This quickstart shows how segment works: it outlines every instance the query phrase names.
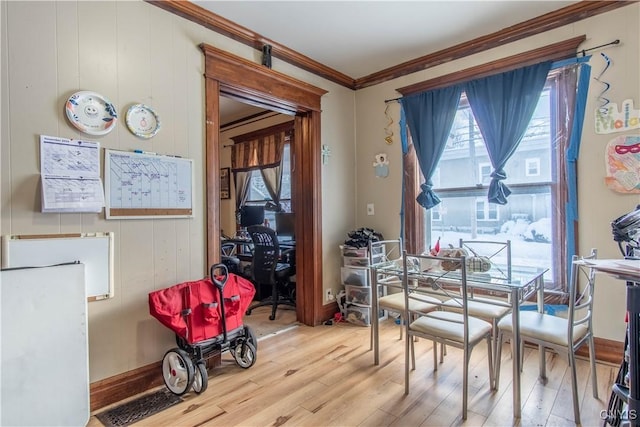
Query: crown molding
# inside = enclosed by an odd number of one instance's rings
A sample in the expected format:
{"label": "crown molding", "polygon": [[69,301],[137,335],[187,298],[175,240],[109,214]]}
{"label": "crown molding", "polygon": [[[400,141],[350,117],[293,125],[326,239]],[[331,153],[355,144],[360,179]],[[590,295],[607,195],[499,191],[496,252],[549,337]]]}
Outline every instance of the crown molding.
{"label": "crown molding", "polygon": [[587,38],[583,35],[577,37],[514,55],[477,66],[469,68],[450,74],[419,82],[411,85],[395,89],[404,96],[451,85],[461,83],[472,79],[476,79],[499,73],[507,72],[514,69],[531,65],[544,61],[555,61],[572,57],[575,57],[577,47]]}
{"label": "crown molding", "polygon": [[189,1],[179,0],[144,0],[147,2],[182,17],[241,43],[252,47],[261,52],[264,45],[271,45],[271,56],[279,59],[348,88],[354,89],[355,84],[354,79],[284,46],[257,33],[222,17]]}
{"label": "crown molding", "polygon": [[272,56],[345,87],[356,90],[375,85],[461,58],[544,32],[637,2],[628,0],[604,1],[582,1],[498,31],[382,70],[364,77],[356,79],[339,72],[261,35],[211,12],[188,1],[180,0],[144,0],[147,2],[260,51],[265,44],[272,45]]}
{"label": "crown molding", "polygon": [[481,37],[408,61],[356,80],[355,90],[371,86],[448,62],[491,49],[509,43],[541,33],[588,18],[592,16],[610,11],[637,2],[631,1],[582,1]]}

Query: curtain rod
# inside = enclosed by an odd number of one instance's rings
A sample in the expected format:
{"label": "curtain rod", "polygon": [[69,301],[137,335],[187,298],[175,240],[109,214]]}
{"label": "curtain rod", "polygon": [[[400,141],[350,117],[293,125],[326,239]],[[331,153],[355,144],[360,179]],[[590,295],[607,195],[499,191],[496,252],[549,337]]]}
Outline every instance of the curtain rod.
{"label": "curtain rod", "polygon": [[620,41],[619,39],[614,40],[614,41],[604,44],[591,48],[584,50],[586,49],[581,50],[580,53],[584,56],[586,55],[586,51],[587,52],[605,47],[613,45],[617,45],[621,42]]}
{"label": "curtain rod", "polygon": [[[590,51],[613,45],[617,45],[621,42],[620,41],[619,39],[614,40],[614,41],[594,47],[592,47],[594,48],[584,49],[578,52],[585,56],[586,56],[586,52],[590,52]],[[384,103],[396,102],[402,99],[402,97],[398,97],[396,98],[384,100]]]}

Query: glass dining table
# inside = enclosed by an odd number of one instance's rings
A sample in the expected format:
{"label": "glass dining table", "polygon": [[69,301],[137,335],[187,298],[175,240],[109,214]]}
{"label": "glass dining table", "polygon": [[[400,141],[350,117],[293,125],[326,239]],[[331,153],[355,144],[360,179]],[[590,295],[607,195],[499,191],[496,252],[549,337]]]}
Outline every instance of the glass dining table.
{"label": "glass dining table", "polygon": [[[511,342],[512,355],[519,355],[521,351],[520,328],[519,315],[522,304],[536,294],[537,310],[543,313],[544,305],[544,275],[549,269],[537,267],[512,264],[510,277],[503,272],[508,271],[505,266],[495,265],[488,271],[480,273],[467,271],[467,285],[470,291],[479,294],[488,295],[494,297],[497,305],[510,305],[513,324],[513,338]],[[402,258],[392,261],[387,261],[370,266],[372,285],[371,325],[372,329],[374,360],[375,365],[379,365],[379,316],[375,314],[379,312],[378,299],[382,288],[402,290],[403,267]],[[521,418],[521,392],[520,387],[521,357],[512,357],[513,365],[513,418]],[[436,269],[430,269],[426,271],[409,271],[412,280],[421,277],[426,280],[415,280],[418,285],[428,282],[428,278],[440,278],[443,272]],[[447,280],[455,280],[455,272],[447,272]]]}

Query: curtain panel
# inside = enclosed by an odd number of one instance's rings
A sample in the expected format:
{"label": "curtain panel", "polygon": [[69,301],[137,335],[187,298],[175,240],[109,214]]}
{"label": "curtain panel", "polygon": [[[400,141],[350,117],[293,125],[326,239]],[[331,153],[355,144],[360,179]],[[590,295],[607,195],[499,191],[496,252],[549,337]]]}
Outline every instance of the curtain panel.
{"label": "curtain panel", "polygon": [[232,146],[231,161],[231,167],[233,172],[249,171],[280,166],[286,134],[285,130],[276,133],[259,137],[254,139],[237,143]]}
{"label": "curtain panel", "polygon": [[401,99],[401,104],[404,111],[407,123],[415,149],[419,165],[426,182],[421,185],[421,191],[416,200],[424,208],[429,209],[439,204],[440,200],[432,189],[433,183],[431,178],[438,165],[441,156],[443,152],[458,108],[462,86],[456,85],[411,95]]}
{"label": "curtain panel", "polygon": [[507,178],[504,168],[508,160],[516,150],[527,129],[538,102],[552,64],[549,60],[540,63],[510,71],[470,81],[464,84],[464,89],[484,140],[494,170],[491,174],[491,180],[488,192],[488,202],[503,205],[507,205],[507,198],[512,192],[502,181]]}

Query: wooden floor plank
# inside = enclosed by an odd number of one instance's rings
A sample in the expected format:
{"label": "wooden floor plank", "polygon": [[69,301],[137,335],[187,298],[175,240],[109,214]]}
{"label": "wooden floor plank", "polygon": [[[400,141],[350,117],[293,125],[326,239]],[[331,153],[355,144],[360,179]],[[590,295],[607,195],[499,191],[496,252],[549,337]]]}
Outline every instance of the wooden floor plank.
{"label": "wooden floor plank", "polygon": [[[432,342],[420,339],[416,344],[416,370],[410,372],[410,393],[404,395],[404,341],[398,341],[398,327],[389,319],[380,325],[380,365],[373,365],[373,354],[369,346],[369,329],[348,324],[312,327],[302,326],[260,341],[256,364],[248,369],[239,368],[228,353],[223,354],[222,365],[209,370],[209,388],[200,396],[190,391],[183,396],[184,401],[136,424],[142,426],[175,426],[188,427],[221,426],[369,426],[429,426],[438,425],[499,426],[522,425],[551,426],[574,426],[571,398],[570,372],[565,358],[549,352],[546,357],[548,380],[545,384],[538,377],[538,349],[526,348],[521,384],[522,419],[513,419],[511,354],[505,342],[502,355],[500,388],[494,392],[489,391],[486,345],[481,344],[473,351],[470,363],[468,415],[466,422],[462,422],[462,351],[449,347],[443,363],[433,372]],[[579,359],[578,366],[582,426],[601,426],[600,411],[606,408],[617,367],[603,364],[597,366],[599,400],[591,397],[590,367],[587,360]],[[101,422],[92,415],[88,427],[101,427]]]}

